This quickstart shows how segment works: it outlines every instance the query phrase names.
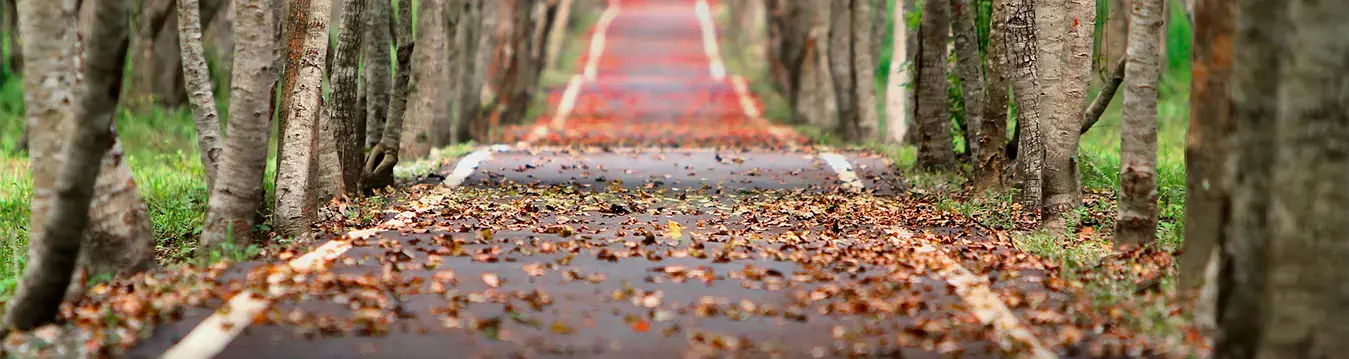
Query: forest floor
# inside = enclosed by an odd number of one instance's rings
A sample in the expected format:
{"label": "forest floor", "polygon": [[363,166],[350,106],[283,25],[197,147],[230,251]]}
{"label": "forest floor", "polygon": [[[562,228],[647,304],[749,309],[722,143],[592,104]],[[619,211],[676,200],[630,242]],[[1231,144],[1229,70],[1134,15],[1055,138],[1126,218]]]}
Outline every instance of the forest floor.
{"label": "forest floor", "polygon": [[[315,227],[321,243],[273,242],[205,268],[183,265],[204,214],[205,194],[188,115],[166,112],[119,123],[161,243],[161,260],[172,268],[100,284],[62,308],[65,326],[53,326],[6,341],[10,353],[47,354],[67,350],[134,356],[326,358],[365,356],[396,357],[461,354],[559,356],[677,356],[732,352],[751,357],[774,352],[788,357],[874,355],[1000,357],[1010,353],[1070,356],[1185,355],[1203,351],[1202,339],[1187,323],[1170,286],[1185,181],[1177,152],[1162,151],[1163,232],[1158,246],[1126,252],[1112,252],[1106,241],[1114,215],[1112,190],[1119,157],[1110,148],[1111,117],[1084,139],[1084,185],[1091,189],[1071,237],[1034,232],[1032,219],[1003,193],[967,193],[956,176],[907,172],[902,149],[873,145],[851,149],[771,123],[758,77],[742,78],[730,50],[725,72],[717,72],[716,42],[702,39],[714,27],[690,5],[633,5],[597,19],[594,33],[606,33],[608,47],[578,55],[576,74],[544,100],[549,105],[536,124],[506,130],[504,146],[439,149],[429,160],[400,168],[409,185],[379,197],[329,206],[330,220]],[[9,151],[19,116],[5,115],[0,143],[0,235],[21,239],[27,221],[26,156]],[[6,241],[6,271],[0,279],[11,281],[21,264],[23,241]],[[1176,130],[1163,125],[1163,143],[1176,143]],[[0,99],[22,99],[12,83]],[[16,115],[13,103],[0,101],[0,110]],[[417,176],[434,167],[437,176]]]}

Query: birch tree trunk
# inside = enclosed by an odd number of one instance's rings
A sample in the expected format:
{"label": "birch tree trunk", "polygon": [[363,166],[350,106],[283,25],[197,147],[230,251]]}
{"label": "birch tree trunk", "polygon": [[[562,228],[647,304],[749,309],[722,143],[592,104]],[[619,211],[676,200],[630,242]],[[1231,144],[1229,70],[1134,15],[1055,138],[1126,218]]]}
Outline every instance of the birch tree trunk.
{"label": "birch tree trunk", "polygon": [[983,103],[984,79],[982,71],[982,58],[975,27],[976,19],[976,10],[974,0],[950,0],[950,7],[954,13],[954,20],[951,25],[957,61],[956,66],[956,73],[960,80],[962,97],[964,102],[967,138],[977,140],[967,141],[968,153],[972,155],[978,153],[980,148],[977,138],[983,122],[982,101]]}
{"label": "birch tree trunk", "polygon": [[[1343,266],[1349,259],[1349,242],[1343,230],[1344,219],[1349,217],[1349,189],[1344,185],[1349,173],[1349,157],[1345,154],[1349,137],[1349,95],[1345,73],[1349,68],[1349,26],[1344,20],[1349,17],[1349,7],[1335,1],[1286,0],[1289,29],[1282,53],[1284,63],[1279,74],[1278,91],[1264,90],[1266,94],[1278,94],[1277,120],[1273,133],[1278,147],[1271,170],[1271,199],[1267,213],[1270,231],[1267,274],[1268,282],[1263,295],[1268,314],[1262,317],[1267,331],[1258,345],[1257,358],[1336,357],[1349,352],[1349,313],[1344,310],[1349,303],[1349,292],[1345,288],[1349,275]],[[1268,21],[1268,12],[1261,17]]]}
{"label": "birch tree trunk", "polygon": [[[132,233],[140,237],[120,238],[106,236],[107,230],[141,230],[133,220],[145,220],[143,206],[122,215],[123,223],[107,222],[106,210],[90,210],[91,201],[113,205],[125,203],[109,201],[127,198],[121,193],[104,193],[98,163],[116,143],[111,128],[117,105],[129,39],[126,2],[94,0],[89,5],[90,33],[99,33],[101,41],[90,43],[82,70],[77,63],[76,9],[72,6],[54,6],[26,1],[20,4],[21,27],[30,40],[22,53],[32,56],[26,63],[29,123],[43,121],[45,130],[65,126],[71,130],[63,134],[43,133],[45,147],[62,147],[50,162],[32,162],[35,169],[41,166],[56,170],[34,171],[34,176],[54,177],[55,182],[44,182],[49,188],[35,188],[33,219],[31,225],[29,262],[4,318],[4,329],[29,330],[53,321],[79,262],[96,273],[114,273],[143,269],[153,262],[153,240],[147,231]],[[82,248],[87,229],[90,247]],[[79,86],[77,72],[82,72],[85,83]],[[135,195],[134,184],[121,184],[130,188],[129,195]],[[78,93],[78,98],[72,109],[72,96]],[[139,196],[131,198],[139,205]]]}
{"label": "birch tree trunk", "polygon": [[272,90],[277,81],[277,68],[276,43],[273,35],[274,9],[266,4],[266,0],[237,0],[235,23],[236,51],[229,112],[230,116],[227,126],[227,138],[216,185],[213,187],[198,253],[203,258],[207,258],[212,250],[229,243],[239,248],[252,242],[256,213],[264,199],[263,176],[266,165],[270,127]]}
{"label": "birch tree trunk", "polygon": [[366,26],[364,36],[364,79],[362,96],[365,100],[365,147],[373,147],[379,143],[389,109],[391,78],[390,47],[393,43],[390,20],[392,10],[390,0],[373,0],[370,4],[366,18]]}
{"label": "birch tree trunk", "polygon": [[343,12],[338,31],[338,40],[334,49],[330,85],[332,94],[327,106],[335,126],[335,139],[338,157],[341,193],[353,197],[359,194],[358,181],[363,167],[364,151],[363,153],[366,114],[357,112],[359,55],[363,33],[365,6],[369,1],[361,0],[344,0]]}
{"label": "birch tree trunk", "polygon": [[1040,83],[1036,65],[1038,56],[1036,30],[1036,0],[1008,0],[1007,5],[1007,24],[1004,34],[1004,42],[1008,51],[1009,67],[1016,70],[1013,79],[1013,97],[1016,101],[1017,115],[1017,130],[1016,165],[1013,185],[1018,191],[1016,201],[1028,209],[1039,209],[1043,201],[1042,178],[1045,151],[1042,133],[1040,100],[1041,96]]}
{"label": "birch tree trunk", "polygon": [[1139,244],[1151,241],[1155,235],[1157,223],[1156,143],[1157,119],[1157,87],[1160,75],[1158,39],[1161,35],[1161,0],[1134,0],[1134,6],[1132,10],[1125,80],[1121,145],[1121,185],[1116,232],[1116,244]]}
{"label": "birch tree trunk", "polygon": [[402,148],[399,152],[404,158],[420,158],[429,154],[431,146],[432,126],[435,117],[448,114],[450,107],[443,94],[447,93],[450,80],[447,70],[446,54],[448,50],[442,7],[446,0],[421,0],[417,20],[417,44],[412,56],[412,77],[414,86],[410,94],[407,115],[404,120],[404,132],[411,136],[408,142],[401,144]]}
{"label": "birch tree trunk", "polygon": [[908,41],[908,27],[905,14],[905,7],[902,0],[893,6],[893,40],[886,96],[886,115],[887,133],[886,142],[894,144],[902,144],[908,130],[908,120],[910,109],[907,99],[912,95],[909,87],[912,64],[909,60]]}
{"label": "birch tree trunk", "polygon": [[[1059,80],[1048,88],[1044,97],[1049,110],[1044,113],[1048,115],[1048,125],[1043,127],[1050,131],[1045,139],[1046,145],[1044,176],[1045,206],[1042,213],[1043,226],[1056,234],[1066,231],[1067,218],[1081,203],[1081,193],[1077,156],[1082,120],[1083,106],[1086,101],[1086,93],[1091,82],[1091,73],[1096,9],[1095,0],[1064,0],[1061,23],[1041,24],[1037,18],[1037,25],[1043,25],[1051,31],[1065,35],[1057,46],[1061,62],[1057,73]],[[1046,54],[1046,48],[1042,46],[1040,67],[1049,73]]]}
{"label": "birch tree trunk", "polygon": [[1235,42],[1232,73],[1229,94],[1232,105],[1232,131],[1227,141],[1233,153],[1224,169],[1229,184],[1230,213],[1224,229],[1225,240],[1220,245],[1222,250],[1217,314],[1219,332],[1215,339],[1213,356],[1224,358],[1254,358],[1269,327],[1259,318],[1267,318],[1274,309],[1266,306],[1268,283],[1272,228],[1268,215],[1271,209],[1272,175],[1276,154],[1276,121],[1269,120],[1278,116],[1279,108],[1276,96],[1269,93],[1278,88],[1282,74],[1278,71],[1285,62],[1285,54],[1280,51],[1290,27],[1287,21],[1286,2],[1255,0],[1236,0]]}
{"label": "birch tree trunk", "polygon": [[[1200,0],[1196,3],[1191,91],[1191,119],[1186,138],[1186,202],[1185,237],[1179,271],[1179,289],[1191,290],[1201,285],[1212,286],[1217,284],[1205,278],[1205,271],[1224,236],[1222,232],[1229,206],[1223,169],[1231,150],[1227,147],[1226,138],[1232,130],[1231,115],[1232,104],[1229,99],[1229,78],[1232,72],[1233,38],[1235,7],[1232,0]],[[1209,328],[1213,323],[1213,313],[1197,309],[1196,316],[1202,327]],[[1210,303],[1201,303],[1198,308],[1206,308]]]}
{"label": "birch tree trunk", "polygon": [[977,131],[978,145],[975,149],[975,186],[980,191],[1003,188],[1008,159],[1005,149],[1007,138],[1007,120],[1009,97],[1009,75],[1012,71],[1007,60],[1007,44],[1003,41],[1007,24],[1007,0],[995,0],[992,4],[991,20],[987,56],[988,61],[986,81],[987,86],[983,90],[982,107],[975,110],[981,112],[982,122]]}
{"label": "birch tree trunk", "polygon": [[947,83],[946,74],[948,38],[950,23],[949,2],[937,0],[926,2],[919,31],[921,38],[917,91],[917,119],[920,138],[917,159],[918,167],[925,170],[940,170],[953,169],[955,165],[955,157],[950,129],[950,117],[947,108]]}
{"label": "birch tree trunk", "polygon": [[183,58],[183,71],[190,104],[194,117],[197,133],[199,152],[209,188],[214,185],[220,156],[222,151],[220,127],[211,78],[206,61],[202,41],[202,26],[199,11],[199,0],[179,0],[178,26],[181,34],[180,45]]}
{"label": "birch tree trunk", "polygon": [[319,115],[324,109],[322,105],[323,65],[328,48],[328,16],[331,12],[328,0],[292,0],[288,22],[291,42],[288,46],[288,64],[283,88],[285,125],[281,130],[288,145],[278,155],[276,196],[273,218],[276,222],[274,228],[278,233],[289,236],[299,236],[307,233],[314,220],[312,203],[314,179],[310,177],[310,167],[316,165],[315,161],[318,155]]}
{"label": "birch tree trunk", "polygon": [[874,55],[879,47],[880,38],[873,38],[874,30],[874,12],[881,11],[872,7],[874,0],[854,0],[852,6],[852,30],[854,51],[853,56],[854,93],[857,103],[856,131],[854,141],[865,143],[879,140],[879,116],[877,112],[875,81],[875,70],[877,66]]}

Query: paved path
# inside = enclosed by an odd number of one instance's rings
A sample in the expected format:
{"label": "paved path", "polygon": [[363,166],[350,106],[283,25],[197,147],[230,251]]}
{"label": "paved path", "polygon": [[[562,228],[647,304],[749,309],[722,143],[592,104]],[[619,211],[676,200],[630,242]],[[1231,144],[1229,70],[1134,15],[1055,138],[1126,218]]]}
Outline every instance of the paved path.
{"label": "paved path", "polygon": [[797,133],[763,120],[742,79],[724,71],[706,2],[689,0],[645,1],[612,2],[592,33],[592,47],[566,89],[549,96],[554,109],[535,126],[509,129],[507,146],[485,147],[445,170],[443,183],[416,187],[379,227],[353,231],[288,262],[239,264],[218,279],[235,294],[225,303],[214,299],[157,328],[130,351],[132,357],[203,358],[409,358],[546,357],[665,358],[719,356],[806,358],[856,355],[918,358],[957,355],[972,357],[1053,357],[1042,338],[1054,335],[1053,320],[1026,321],[1027,314],[1046,300],[1036,263],[1010,254],[1011,248],[976,231],[944,228],[943,219],[917,215],[915,205],[893,195],[904,192],[886,159],[865,154],[820,152]]}

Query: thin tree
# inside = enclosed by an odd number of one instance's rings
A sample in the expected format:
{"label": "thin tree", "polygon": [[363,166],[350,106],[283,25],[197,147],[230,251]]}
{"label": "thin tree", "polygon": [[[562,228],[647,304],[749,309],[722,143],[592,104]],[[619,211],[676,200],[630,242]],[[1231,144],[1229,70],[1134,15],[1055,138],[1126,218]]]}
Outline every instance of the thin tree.
{"label": "thin tree", "polygon": [[855,89],[856,74],[854,74],[852,57],[855,44],[852,35],[852,9],[851,5],[854,0],[829,1],[828,12],[829,16],[828,39],[828,59],[837,109],[837,120],[836,127],[829,129],[846,140],[855,140],[856,120],[858,116],[858,107]]}
{"label": "thin tree", "polygon": [[960,82],[960,86],[965,112],[965,118],[967,130],[967,138],[976,140],[967,142],[968,153],[972,155],[978,152],[980,148],[977,137],[983,123],[982,105],[985,82],[982,70],[982,54],[980,50],[976,30],[976,10],[974,0],[950,0],[950,8],[954,13],[954,20],[951,24],[952,33],[954,37],[956,61],[956,72]]}
{"label": "thin tree", "polygon": [[189,103],[194,116],[197,134],[199,153],[206,176],[208,187],[213,186],[216,178],[218,162],[223,151],[220,126],[210,74],[208,70],[202,43],[202,27],[199,9],[199,0],[178,0],[178,27],[181,34],[180,45],[183,58],[183,71],[188,92]]}
{"label": "thin tree", "polygon": [[1121,145],[1121,156],[1119,209],[1115,236],[1117,244],[1140,244],[1150,241],[1155,235],[1157,223],[1156,141],[1157,121],[1157,85],[1160,77],[1158,40],[1161,35],[1161,0],[1134,0],[1134,6],[1131,13],[1124,94]]}
{"label": "thin tree", "polygon": [[919,137],[917,161],[918,167],[927,170],[953,169],[956,163],[950,128],[950,116],[947,107],[947,47],[950,24],[950,2],[937,0],[925,2],[919,31],[920,37],[917,94],[917,118]]}
{"label": "thin tree", "polygon": [[236,52],[234,59],[227,137],[216,184],[212,190],[198,254],[205,259],[214,250],[229,243],[240,248],[252,242],[256,213],[264,199],[263,176],[265,169],[272,111],[271,106],[272,90],[277,81],[278,60],[273,25],[275,18],[274,8],[267,5],[265,0],[239,0],[235,7]]}
{"label": "thin tree", "polygon": [[285,106],[282,116],[286,119],[281,132],[288,145],[278,154],[275,209],[273,216],[278,233],[295,236],[307,233],[313,218],[312,196],[314,196],[310,167],[315,166],[318,153],[319,117],[324,108],[322,103],[323,63],[328,47],[328,16],[331,12],[329,2],[325,0],[296,0],[291,2],[288,21],[287,68],[282,88]]}
{"label": "thin tree", "polygon": [[335,126],[335,138],[339,167],[341,193],[354,197],[359,194],[358,185],[364,158],[363,152],[366,114],[357,112],[357,87],[359,59],[364,22],[362,18],[368,1],[358,0],[344,0],[343,12],[338,30],[338,39],[333,52],[333,63],[330,82],[332,94],[328,103],[329,115]]}
{"label": "thin tree", "polygon": [[1016,200],[1025,209],[1039,209],[1043,201],[1042,174],[1045,147],[1042,134],[1040,96],[1040,79],[1037,72],[1037,65],[1036,4],[1035,0],[1007,0],[1007,17],[1003,40],[1008,50],[1009,68],[1016,70],[1013,76],[1013,97],[1017,109],[1016,152],[1015,156],[1016,162],[1013,186],[1018,190]]}
{"label": "thin tree", "polygon": [[[555,68],[559,56],[565,39],[567,38],[571,24],[573,0],[559,0],[557,19],[553,23],[548,39],[546,56],[542,68],[549,69]],[[749,1],[743,3],[750,4],[761,4],[761,1]],[[731,5],[741,4],[739,1]]]}
{"label": "thin tree", "polygon": [[910,107],[907,100],[912,95],[909,87],[912,62],[909,61],[908,40],[908,25],[906,19],[904,1],[902,0],[893,4],[893,40],[886,95],[886,119],[887,131],[886,142],[894,144],[902,143],[908,130],[908,120]]}
{"label": "thin tree", "polygon": [[368,6],[364,39],[364,66],[362,95],[366,105],[365,136],[365,147],[374,147],[381,139],[389,105],[392,76],[391,72],[390,51],[393,41],[390,20],[392,13],[391,2],[387,0],[375,0]]}
{"label": "thin tree", "polygon": [[[1007,0],[996,0],[992,4],[987,56],[988,62],[986,79],[986,85],[983,90],[982,108],[972,109],[981,112],[982,122],[976,131],[978,144],[975,148],[974,163],[976,188],[981,191],[1004,188],[1005,172],[1008,158],[1005,150],[1009,96],[1009,74],[1013,71],[1009,66],[1007,55],[1007,45],[1003,40],[1007,22]],[[972,110],[967,106],[967,114]]]}
{"label": "thin tree", "polygon": [[[77,9],[26,1],[19,4],[21,27],[29,39],[24,50],[28,67],[26,88],[30,101],[27,106],[31,122],[69,123],[71,131],[65,134],[59,161],[33,163],[37,166],[59,167],[46,211],[36,211],[31,233],[29,262],[5,316],[3,330],[29,330],[53,321],[75,271],[87,228],[91,225],[90,208],[100,170],[98,163],[114,143],[115,135],[110,131],[118,101],[128,43],[128,2],[117,0],[93,0],[83,6],[90,6],[90,32],[99,34],[101,41],[91,42],[86,50],[83,69],[76,64],[77,38],[75,26]],[[82,72],[84,84],[77,84],[72,73]],[[70,97],[78,85],[78,100]],[[48,199],[34,198],[35,203]],[[116,257],[120,253],[105,253]]]}
{"label": "thin tree", "polygon": [[1223,171],[1229,152],[1226,137],[1232,131],[1231,116],[1232,104],[1229,99],[1229,78],[1232,71],[1233,39],[1235,8],[1232,0],[1200,0],[1195,3],[1194,44],[1192,51],[1191,113],[1186,142],[1186,216],[1185,237],[1179,271],[1180,287],[1186,290],[1213,283],[1205,279],[1204,271],[1214,259],[1218,246],[1223,240],[1223,227],[1228,206],[1225,177]]}

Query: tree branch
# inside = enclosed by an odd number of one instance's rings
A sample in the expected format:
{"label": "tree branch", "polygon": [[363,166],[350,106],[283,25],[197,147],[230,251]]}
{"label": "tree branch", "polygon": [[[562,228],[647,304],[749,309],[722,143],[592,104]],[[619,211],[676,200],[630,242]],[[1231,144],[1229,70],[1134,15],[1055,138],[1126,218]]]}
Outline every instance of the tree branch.
{"label": "tree branch", "polygon": [[1085,134],[1098,122],[1103,113],[1107,108],[1124,79],[1126,59],[1122,57],[1117,63],[1109,81],[1105,85],[1087,109],[1083,110],[1083,124],[1079,134]]}

